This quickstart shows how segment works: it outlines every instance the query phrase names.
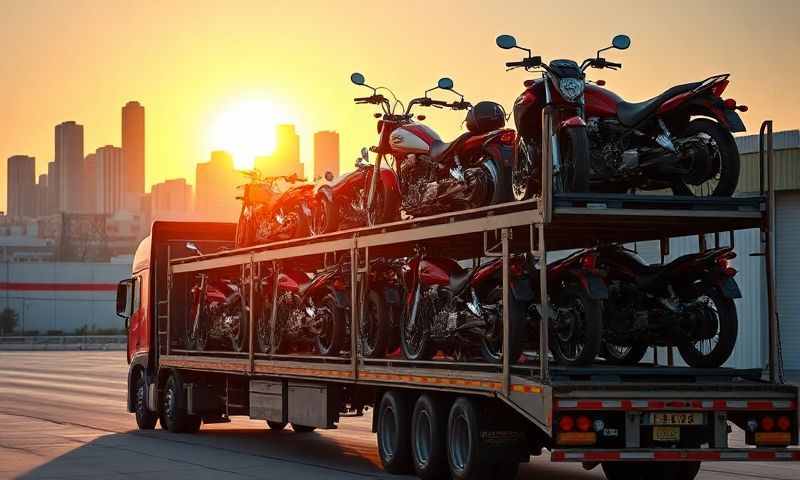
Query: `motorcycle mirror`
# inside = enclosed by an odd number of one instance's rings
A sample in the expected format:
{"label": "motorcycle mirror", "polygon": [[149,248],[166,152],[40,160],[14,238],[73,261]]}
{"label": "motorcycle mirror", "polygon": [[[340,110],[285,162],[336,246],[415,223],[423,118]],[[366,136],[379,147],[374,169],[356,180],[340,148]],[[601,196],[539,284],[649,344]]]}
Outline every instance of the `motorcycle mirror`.
{"label": "motorcycle mirror", "polygon": [[351,74],[350,79],[353,84],[361,86],[361,85],[365,85],[365,78],[363,74],[356,72]]}
{"label": "motorcycle mirror", "polygon": [[447,77],[444,77],[438,80],[437,87],[440,89],[447,90],[451,90],[454,88],[454,84],[452,79]]}
{"label": "motorcycle mirror", "polygon": [[193,252],[197,255],[201,255],[201,253],[199,247],[193,242],[186,242],[185,247],[189,250]]}
{"label": "motorcycle mirror", "polygon": [[499,35],[496,39],[496,45],[503,49],[511,49],[517,47],[516,39],[510,35],[505,34]]}
{"label": "motorcycle mirror", "polygon": [[621,34],[615,36],[612,41],[612,46],[617,49],[624,50],[630,47],[631,41],[630,37],[626,35]]}

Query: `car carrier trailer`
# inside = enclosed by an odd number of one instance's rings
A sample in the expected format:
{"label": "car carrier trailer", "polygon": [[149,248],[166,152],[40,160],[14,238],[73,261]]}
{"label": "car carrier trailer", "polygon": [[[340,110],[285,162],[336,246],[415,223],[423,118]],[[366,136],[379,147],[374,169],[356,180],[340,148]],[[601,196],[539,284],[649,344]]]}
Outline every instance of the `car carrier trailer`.
{"label": "car carrier trailer", "polygon": [[[514,478],[519,464],[547,449],[553,462],[581,462],[589,469],[601,464],[608,478],[695,478],[701,461],[798,461],[798,388],[782,382],[774,278],[774,195],[771,162],[771,122],[762,126],[762,194],[744,198],[694,198],[645,195],[553,195],[544,170],[542,197],[531,200],[451,213],[241,249],[231,249],[235,228],[230,224],[154,222],[151,235],[136,252],[132,278],[119,284],[118,311],[129,319],[128,411],[135,412],[140,428],[153,428],[158,418],[171,431],[193,432],[204,423],[225,422],[237,414],[265,420],[275,429],[291,424],[296,432],[335,427],[343,415],[359,415],[368,407],[374,408],[373,426],[383,467],[391,473],[413,472],[412,457],[426,460],[417,466],[417,474],[430,479],[449,470],[454,478],[482,478],[489,468],[494,478]],[[697,234],[703,249],[707,242],[733,242],[733,231],[756,228],[762,230],[768,291],[769,351],[768,372],[727,368],[696,369],[655,362],[626,367],[564,368],[550,365],[548,354],[530,354],[522,364],[505,354],[500,364],[442,359],[409,361],[398,358],[365,358],[359,354],[359,322],[371,258],[409,256],[419,245],[461,260],[500,256],[506,280],[511,254],[526,252],[538,259],[540,309],[547,310],[547,251],[589,247],[601,242],[663,240]],[[332,264],[344,256],[350,263],[350,347],[340,355],[265,354],[255,351],[255,308],[249,308],[249,347],[242,352],[189,350],[185,346],[190,288],[197,274],[215,272],[240,276],[249,305],[277,295],[259,291],[255,280],[263,268],[279,271],[283,262],[305,265],[310,272]],[[503,279],[504,352],[509,350],[508,281]],[[731,423],[746,429],[746,449],[730,446]],[[539,327],[538,352],[548,352],[547,314]],[[191,258],[185,243],[192,241],[211,253]]]}

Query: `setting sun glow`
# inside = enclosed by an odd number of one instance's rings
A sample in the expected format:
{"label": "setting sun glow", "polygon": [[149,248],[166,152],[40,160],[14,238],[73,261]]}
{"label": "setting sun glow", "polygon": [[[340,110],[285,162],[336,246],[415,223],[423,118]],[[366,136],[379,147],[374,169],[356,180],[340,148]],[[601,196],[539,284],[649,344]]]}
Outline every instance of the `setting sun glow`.
{"label": "setting sun glow", "polygon": [[268,155],[274,150],[276,142],[275,133],[276,125],[286,121],[285,114],[275,103],[268,100],[256,99],[244,99],[230,102],[218,112],[211,121],[206,141],[209,150],[224,150],[230,152],[233,156],[237,170],[253,168],[254,158],[261,155]]}

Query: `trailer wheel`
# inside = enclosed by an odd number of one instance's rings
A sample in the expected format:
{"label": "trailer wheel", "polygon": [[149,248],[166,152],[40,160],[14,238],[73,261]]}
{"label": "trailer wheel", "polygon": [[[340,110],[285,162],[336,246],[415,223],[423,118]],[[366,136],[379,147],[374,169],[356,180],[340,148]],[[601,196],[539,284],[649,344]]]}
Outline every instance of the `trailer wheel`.
{"label": "trailer wheel", "polygon": [[201,425],[201,417],[197,415],[189,415],[181,404],[183,395],[182,388],[182,383],[176,374],[171,374],[167,380],[162,397],[162,413],[161,420],[162,426],[172,433],[196,433],[199,429]]}
{"label": "trailer wheel", "polygon": [[602,464],[603,471],[608,480],[694,480],[699,472],[701,462],[662,462],[648,463],[626,462],[607,462]]}
{"label": "trailer wheel", "polygon": [[299,433],[310,433],[312,432],[317,428],[313,426],[300,425],[293,423],[291,425],[294,432]]}
{"label": "trailer wheel", "polygon": [[267,420],[266,422],[269,428],[272,430],[276,431],[280,431],[284,430],[287,425],[287,423],[286,422],[282,422]]}
{"label": "trailer wheel", "polygon": [[377,433],[378,452],[384,469],[387,473],[398,474],[413,472],[410,433],[410,417],[408,405],[405,397],[397,391],[388,391],[383,395],[378,412]]}
{"label": "trailer wheel", "polygon": [[147,385],[144,371],[139,371],[136,377],[134,396],[135,415],[138,428],[142,430],[150,430],[154,428],[159,416],[155,412],[151,412],[147,409],[146,402]]}
{"label": "trailer wheel", "polygon": [[412,414],[411,431],[412,452],[415,471],[418,477],[424,480],[433,480],[445,477],[448,469],[446,441],[447,415],[446,405],[434,398],[428,394],[423,394],[417,400]]}
{"label": "trailer wheel", "polygon": [[448,421],[447,434],[448,460],[452,478],[458,480],[476,480],[488,477],[486,467],[480,456],[480,429],[477,408],[474,401],[464,397],[460,397],[455,401],[450,410]]}

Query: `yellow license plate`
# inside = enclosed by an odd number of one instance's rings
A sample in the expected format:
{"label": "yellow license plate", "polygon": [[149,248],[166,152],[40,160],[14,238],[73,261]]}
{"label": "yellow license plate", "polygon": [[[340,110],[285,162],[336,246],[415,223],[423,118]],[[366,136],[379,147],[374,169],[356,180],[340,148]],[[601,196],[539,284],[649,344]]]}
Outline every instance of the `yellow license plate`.
{"label": "yellow license plate", "polygon": [[680,439],[680,427],[653,426],[653,440],[661,442],[678,442]]}
{"label": "yellow license plate", "polygon": [[666,412],[662,413],[652,413],[652,425],[676,425],[680,426],[703,425],[703,414],[696,412]]}

